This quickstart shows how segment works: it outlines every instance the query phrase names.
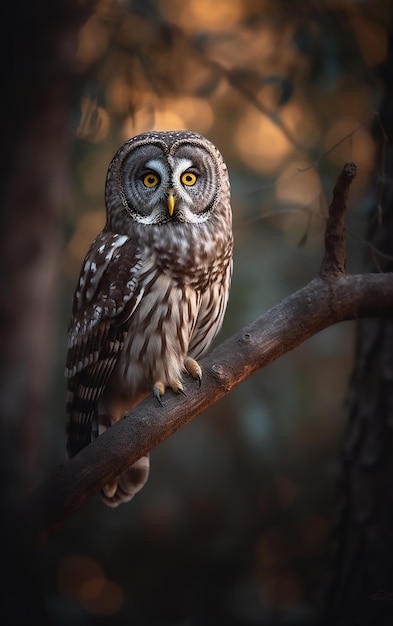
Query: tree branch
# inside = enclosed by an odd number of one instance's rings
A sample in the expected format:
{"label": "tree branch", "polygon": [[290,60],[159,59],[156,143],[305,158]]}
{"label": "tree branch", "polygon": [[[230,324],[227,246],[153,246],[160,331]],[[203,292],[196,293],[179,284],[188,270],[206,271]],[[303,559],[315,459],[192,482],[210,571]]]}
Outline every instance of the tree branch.
{"label": "tree branch", "polygon": [[325,253],[320,274],[326,278],[330,275],[334,277],[341,273],[345,273],[346,258],[345,241],[345,215],[350,185],[355,177],[357,169],[355,163],[349,161],[344,167],[338,178],[333,191],[333,199],[329,208],[329,212],[325,234]]}
{"label": "tree branch", "polygon": [[38,537],[40,543],[70,515],[82,506],[107,483],[124,471],[133,463],[257,371],[296,347],[314,334],[336,323],[363,317],[381,317],[393,314],[393,274],[369,274],[349,276],[345,274],[344,216],[349,186],[356,170],[352,164],[347,164],[337,182],[329,212],[325,237],[326,251],[320,274],[304,287],[275,306],[254,322],[232,336],[200,361],[204,372],[201,390],[192,378],[186,379],[187,397],[178,396],[169,391],[163,398],[162,408],[152,396],[148,398],[51,476],[43,486],[35,500],[39,523]]}

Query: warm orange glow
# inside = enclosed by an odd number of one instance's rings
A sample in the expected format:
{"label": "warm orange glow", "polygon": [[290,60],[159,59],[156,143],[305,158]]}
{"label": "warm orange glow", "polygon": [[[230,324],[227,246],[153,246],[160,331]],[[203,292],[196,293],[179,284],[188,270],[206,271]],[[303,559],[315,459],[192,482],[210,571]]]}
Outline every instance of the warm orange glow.
{"label": "warm orange glow", "polygon": [[318,196],[321,189],[320,178],[318,172],[314,167],[310,167],[310,163],[304,161],[294,160],[280,171],[280,175],[275,184],[276,195],[279,201],[304,206],[309,206]]}
{"label": "warm orange glow", "polygon": [[347,161],[354,160],[358,167],[358,174],[354,182],[355,185],[359,184],[361,178],[368,175],[374,167],[375,149],[375,145],[368,129],[364,127],[358,128],[357,121],[346,119],[340,119],[332,123],[325,136],[325,150],[330,153],[325,157],[340,167]]}
{"label": "warm orange glow", "polygon": [[366,65],[370,67],[380,64],[385,60],[387,52],[387,35],[386,28],[380,25],[374,20],[369,20],[357,15],[349,15],[350,22],[353,28],[365,61]]}
{"label": "warm orange glow", "polygon": [[132,87],[126,77],[121,74],[114,76],[109,85],[107,95],[110,108],[114,113],[123,114],[130,110],[131,103],[133,102],[133,92]]}
{"label": "warm orange glow", "polygon": [[272,83],[268,80],[263,84],[262,77],[268,78],[275,75],[285,77],[294,65],[296,58],[293,46],[293,30],[283,25],[282,30],[271,28],[268,24],[259,26],[257,33],[253,32],[250,28],[239,24],[232,36],[212,38],[209,42],[209,57],[214,58],[223,66],[231,70],[242,68],[250,80],[253,91],[259,85],[263,85],[262,90],[277,91]]}
{"label": "warm orange glow", "polygon": [[158,130],[188,129],[205,134],[209,131],[213,124],[214,118],[212,107],[207,101],[196,97],[184,97],[177,99],[163,99],[155,102],[155,107],[153,111],[150,107],[140,109],[135,115],[129,117],[124,126],[124,137],[127,138],[145,131],[153,129]]}
{"label": "warm orange glow", "polygon": [[305,150],[317,144],[320,139],[321,131],[315,116],[315,112],[311,106],[309,101],[300,94],[295,94],[293,98],[283,107],[279,111],[280,118],[293,139],[293,140]]}
{"label": "warm orange glow", "polygon": [[142,107],[135,112],[135,114],[127,116],[124,121],[122,128],[122,135],[124,141],[140,133],[151,129],[154,122],[154,111],[152,111],[151,107]]}
{"label": "warm orange glow", "polygon": [[115,583],[104,578],[95,578],[87,581],[80,587],[79,600],[82,606],[92,614],[106,616],[113,615],[122,609],[124,602],[124,594],[121,588]]}
{"label": "warm orange glow", "polygon": [[97,61],[102,55],[106,49],[109,41],[109,35],[108,31],[98,16],[93,14],[91,17],[81,29],[79,37],[79,44],[77,54],[77,62],[83,67]]}
{"label": "warm orange glow", "polygon": [[216,0],[213,2],[210,0],[172,0],[172,2],[167,2],[164,0],[159,3],[159,9],[162,15],[168,20],[184,29],[206,29],[218,31],[227,30],[236,26],[239,20],[244,15],[244,0]]}
{"label": "warm orange glow", "polygon": [[186,129],[185,121],[176,112],[168,110],[151,110],[151,108],[139,109],[136,114],[127,118],[123,127],[123,135],[124,139],[128,138],[143,132],[154,129],[161,130]]}
{"label": "warm orange glow", "polygon": [[258,172],[266,174],[277,171],[285,158],[294,150],[293,145],[278,126],[268,118],[255,110],[249,110],[242,119],[235,133],[236,144],[238,148],[240,156],[246,165]]}
{"label": "warm orange glow", "polygon": [[267,217],[275,226],[281,230],[287,241],[292,246],[306,245],[309,247],[321,244],[322,231],[325,223],[324,218],[326,214],[326,203],[321,184],[318,170],[308,162],[294,159],[281,170],[275,185],[275,190],[278,203],[276,211]]}
{"label": "warm orange glow", "polygon": [[80,588],[86,581],[93,579],[99,579],[104,577],[103,570],[99,563],[90,557],[82,555],[74,555],[64,559],[59,568],[57,575],[57,583],[60,593],[66,596],[78,599]]}
{"label": "warm orange glow", "polygon": [[186,129],[187,125],[185,121],[178,112],[168,109],[161,110],[155,110],[154,121],[152,129],[160,130]]}
{"label": "warm orange glow", "polygon": [[214,119],[213,111],[211,105],[204,99],[196,97],[184,97],[168,103],[167,106],[171,108],[179,114],[185,122],[186,128],[196,130],[201,133],[207,133],[213,125]]}
{"label": "warm orange glow", "polygon": [[113,615],[121,609],[124,603],[124,595],[122,589],[115,583],[107,579],[101,566],[98,562],[90,557],[82,555],[74,555],[63,560],[58,571],[57,580],[59,591],[62,595],[69,597],[78,602],[88,611],[96,615]]}

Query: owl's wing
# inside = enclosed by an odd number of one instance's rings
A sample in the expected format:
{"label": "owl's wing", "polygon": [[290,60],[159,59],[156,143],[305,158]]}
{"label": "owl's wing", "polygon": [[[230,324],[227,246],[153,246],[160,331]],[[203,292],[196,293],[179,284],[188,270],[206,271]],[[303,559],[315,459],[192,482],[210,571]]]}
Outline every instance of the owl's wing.
{"label": "owl's wing", "polygon": [[74,455],[91,441],[91,424],[97,405],[123,345],[127,331],[127,322],[139,303],[142,296],[137,277],[142,261],[137,246],[127,237],[102,230],[91,246],[84,261],[74,298],[73,311],[69,331],[68,350],[65,375],[68,379],[67,392],[67,446],[70,456]]}

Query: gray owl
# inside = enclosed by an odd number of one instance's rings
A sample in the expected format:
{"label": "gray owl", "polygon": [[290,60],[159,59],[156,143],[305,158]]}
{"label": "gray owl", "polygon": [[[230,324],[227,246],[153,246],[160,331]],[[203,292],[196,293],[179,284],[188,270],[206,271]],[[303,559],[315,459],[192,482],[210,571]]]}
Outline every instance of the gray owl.
{"label": "gray owl", "polygon": [[[197,361],[206,351],[221,326],[227,302],[232,270],[232,236],[229,179],[226,166],[218,149],[201,135],[185,131],[143,133],[127,141],[116,154],[109,167],[106,183],[107,223],[92,244],[85,258],[75,293],[69,335],[66,375],[68,379],[67,394],[67,449],[71,457],[153,391],[159,401],[167,388],[183,393],[183,376],[186,371],[201,382],[202,371]],[[102,491],[103,500],[112,507],[131,499],[147,480],[150,460],[146,455]]]}

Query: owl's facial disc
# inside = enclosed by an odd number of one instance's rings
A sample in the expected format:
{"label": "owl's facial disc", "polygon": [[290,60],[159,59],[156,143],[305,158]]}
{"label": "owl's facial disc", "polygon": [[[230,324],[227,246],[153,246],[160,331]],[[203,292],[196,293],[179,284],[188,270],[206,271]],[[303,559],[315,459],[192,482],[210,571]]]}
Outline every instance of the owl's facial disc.
{"label": "owl's facial disc", "polygon": [[201,144],[191,145],[185,139],[174,143],[169,149],[159,141],[145,145],[137,144],[126,156],[122,164],[121,175],[121,189],[123,205],[136,221],[148,225],[174,222],[199,224],[207,220],[215,206],[220,193],[220,178],[214,156],[211,151]]}

